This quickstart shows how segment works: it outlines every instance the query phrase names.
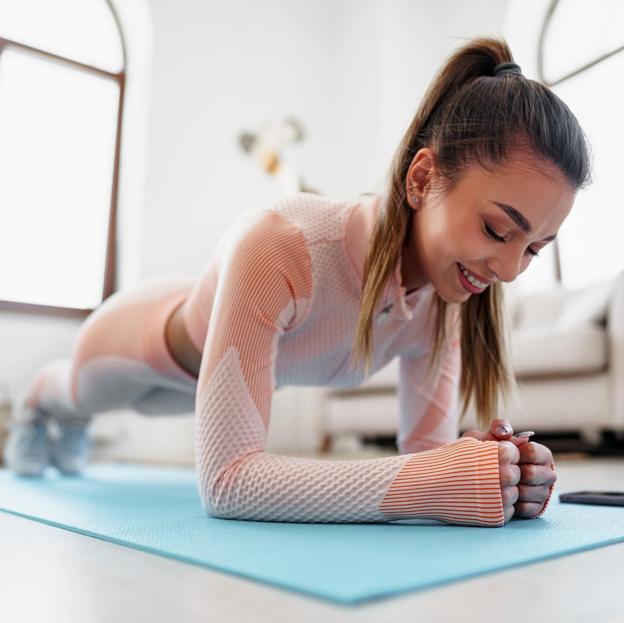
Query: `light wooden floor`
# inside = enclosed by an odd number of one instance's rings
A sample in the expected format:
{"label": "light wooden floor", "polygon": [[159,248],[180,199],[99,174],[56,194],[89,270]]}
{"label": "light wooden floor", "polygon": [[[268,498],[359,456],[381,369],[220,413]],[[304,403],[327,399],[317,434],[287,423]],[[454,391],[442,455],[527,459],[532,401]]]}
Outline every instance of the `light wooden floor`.
{"label": "light wooden floor", "polygon": [[[328,623],[370,622],[417,623],[434,621],[525,622],[592,622],[622,623],[624,619],[624,592],[622,586],[624,563],[624,543],[559,558],[354,607],[340,606],[257,582],[156,556],[0,512],[0,620],[18,623],[83,623],[106,622],[175,623],[217,621],[242,623],[246,622],[299,623],[310,621]],[[554,494],[584,488],[624,490],[624,459],[567,460],[557,455],[558,480]]]}

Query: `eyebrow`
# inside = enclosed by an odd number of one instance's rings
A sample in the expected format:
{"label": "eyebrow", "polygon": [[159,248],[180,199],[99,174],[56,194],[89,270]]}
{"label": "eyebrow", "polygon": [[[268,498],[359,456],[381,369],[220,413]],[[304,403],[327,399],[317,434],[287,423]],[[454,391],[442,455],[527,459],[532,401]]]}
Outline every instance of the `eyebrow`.
{"label": "eyebrow", "polygon": [[[526,233],[530,233],[532,231],[532,227],[530,223],[523,214],[513,207],[506,204],[494,201],[490,201],[495,205],[505,212],[514,222],[519,227]],[[556,239],[557,233],[541,239],[544,241],[550,241]]]}

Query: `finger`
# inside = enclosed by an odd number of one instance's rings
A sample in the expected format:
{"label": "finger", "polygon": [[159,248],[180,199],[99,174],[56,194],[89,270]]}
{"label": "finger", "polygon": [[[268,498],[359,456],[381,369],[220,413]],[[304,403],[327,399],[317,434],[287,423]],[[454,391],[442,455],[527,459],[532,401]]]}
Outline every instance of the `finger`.
{"label": "finger", "polygon": [[531,441],[524,445],[521,450],[521,454],[520,463],[531,463],[549,465],[554,462],[551,450],[547,447],[541,444]]}
{"label": "finger", "polygon": [[556,471],[547,466],[536,464],[528,464],[519,464],[518,466],[521,472],[520,482],[529,485],[549,485],[555,483],[557,478]]}
{"label": "finger", "polygon": [[513,428],[511,424],[507,419],[501,418],[497,418],[491,422],[490,427],[488,432],[496,439],[509,439],[513,434]]}
{"label": "finger", "polygon": [[541,511],[543,506],[543,502],[539,503],[527,502],[518,502],[515,506],[515,515],[519,517],[523,517],[527,518],[532,517],[536,515]]}
{"label": "finger", "polygon": [[517,441],[516,445],[519,445],[530,442],[530,437],[535,434],[533,431],[524,431],[515,433],[511,439],[514,443]]}
{"label": "finger", "polygon": [[499,471],[499,479],[501,487],[507,487],[514,486],[518,485],[521,481],[521,477],[520,466],[513,464],[508,464],[500,466]]}
{"label": "finger", "polygon": [[509,486],[502,489],[502,500],[504,506],[513,506],[519,499],[519,490],[518,486]]}
{"label": "finger", "polygon": [[520,502],[544,503],[548,496],[550,488],[550,485],[540,485],[534,486],[521,483],[517,485],[518,491],[518,496],[517,501]]}
{"label": "finger", "polygon": [[503,508],[504,516],[504,523],[505,523],[509,522],[514,515],[515,513],[515,508],[512,504],[511,506]]}
{"label": "finger", "polygon": [[483,440],[483,439],[487,434],[477,430],[472,429],[465,432],[461,435],[462,439],[464,437],[472,437],[479,440]]}
{"label": "finger", "polygon": [[525,445],[529,443],[529,439],[526,437],[520,437],[512,436],[508,441],[512,443],[516,446],[519,447]]}
{"label": "finger", "polygon": [[499,461],[503,463],[511,463],[518,464],[520,457],[520,452],[516,445],[509,441],[499,441],[498,444]]}

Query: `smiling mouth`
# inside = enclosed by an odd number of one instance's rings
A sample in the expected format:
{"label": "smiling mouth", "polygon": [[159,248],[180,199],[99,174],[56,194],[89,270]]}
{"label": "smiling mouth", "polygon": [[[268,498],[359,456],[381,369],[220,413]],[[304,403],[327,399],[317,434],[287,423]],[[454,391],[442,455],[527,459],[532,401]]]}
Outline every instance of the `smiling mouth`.
{"label": "smiling mouth", "polygon": [[459,278],[461,284],[464,289],[471,293],[476,294],[482,293],[488,286],[490,284],[478,285],[473,283],[464,275],[463,268],[461,264],[457,263]]}

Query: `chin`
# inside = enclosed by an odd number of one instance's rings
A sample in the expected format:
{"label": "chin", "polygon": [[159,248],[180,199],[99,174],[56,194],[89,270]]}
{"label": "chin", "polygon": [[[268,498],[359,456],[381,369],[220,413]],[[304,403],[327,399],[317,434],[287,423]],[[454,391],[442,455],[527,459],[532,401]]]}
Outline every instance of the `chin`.
{"label": "chin", "polygon": [[442,300],[450,304],[461,304],[468,300],[473,294],[464,289],[458,279],[455,283],[449,283],[449,278],[446,274],[441,284],[438,279],[430,279],[433,285],[435,290]]}
{"label": "chin", "polygon": [[454,293],[452,297],[446,295],[439,291],[437,291],[439,295],[446,303],[453,304],[459,304],[463,303],[469,299],[472,293],[465,292],[464,295],[460,294],[456,294]]}
{"label": "chin", "polygon": [[463,293],[457,289],[451,288],[448,287],[448,284],[443,284],[447,287],[441,288],[435,283],[433,283],[435,291],[439,295],[441,299],[450,304],[457,303],[462,303],[466,301],[472,294],[464,290]]}

